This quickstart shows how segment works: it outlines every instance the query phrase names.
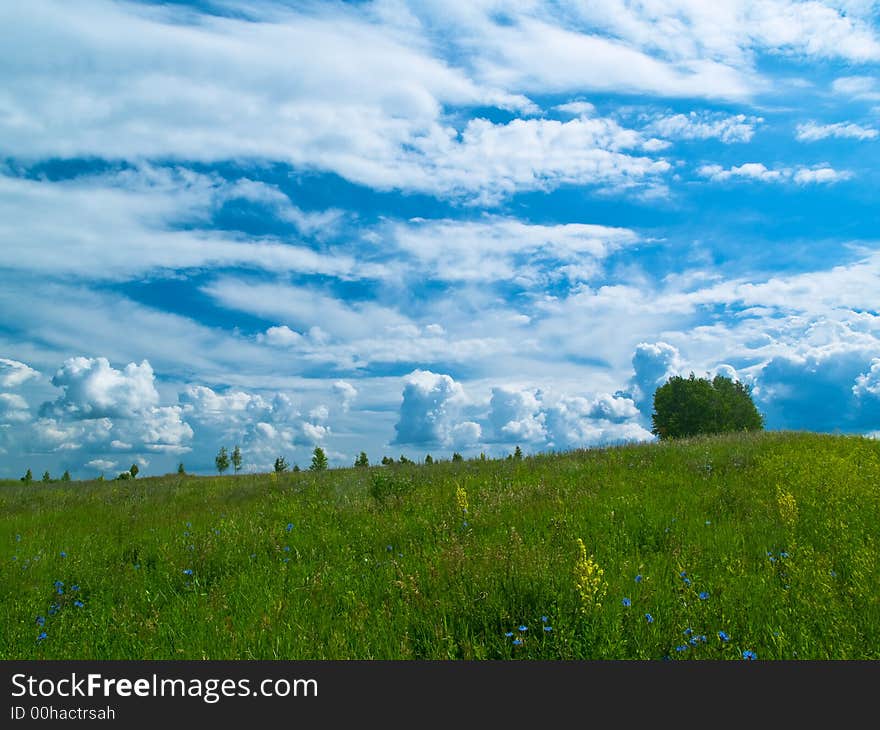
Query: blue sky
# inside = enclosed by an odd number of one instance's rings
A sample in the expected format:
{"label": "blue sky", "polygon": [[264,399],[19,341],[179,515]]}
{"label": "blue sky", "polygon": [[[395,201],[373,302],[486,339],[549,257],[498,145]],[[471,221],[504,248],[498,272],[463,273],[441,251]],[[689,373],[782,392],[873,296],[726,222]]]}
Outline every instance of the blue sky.
{"label": "blue sky", "polygon": [[137,462],[145,475],[172,471],[181,460],[192,472],[210,472],[219,446],[241,444],[246,470],[268,470],[278,455],[304,467],[315,444],[325,448],[333,465],[349,465],[362,449],[376,462],[383,456],[534,452],[650,438],[651,395],[671,373],[722,373],[748,382],[769,427],[880,435],[880,170],[880,3],[774,0],[554,2],[138,2],[34,0],[0,9],[0,476],[70,470],[75,477],[111,476]]}

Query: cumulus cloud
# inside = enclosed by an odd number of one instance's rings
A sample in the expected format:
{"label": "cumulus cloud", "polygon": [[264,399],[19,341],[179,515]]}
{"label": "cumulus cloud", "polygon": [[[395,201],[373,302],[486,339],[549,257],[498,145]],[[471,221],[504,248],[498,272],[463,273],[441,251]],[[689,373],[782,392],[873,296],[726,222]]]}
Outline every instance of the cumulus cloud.
{"label": "cumulus cloud", "polygon": [[341,400],[343,410],[347,411],[358,394],[357,390],[353,385],[346,381],[342,380],[338,380],[333,383],[332,389],[334,394],[338,396]]}
{"label": "cumulus cloud", "polygon": [[492,389],[488,419],[493,431],[495,439],[501,442],[520,442],[531,443],[546,440],[540,392],[501,386]]}
{"label": "cumulus cloud", "polygon": [[453,439],[452,430],[457,424],[461,409],[466,400],[462,386],[448,375],[435,373],[425,370],[415,370],[404,378],[403,397],[399,412],[399,419],[395,427],[396,436],[393,443],[400,444],[450,444]]}
{"label": "cumulus cloud", "polygon": [[720,113],[691,111],[687,114],[676,114],[657,117],[648,124],[644,131],[667,139],[678,140],[699,140],[716,139],[726,144],[751,141],[756,127],[765,121],[759,117],[747,116],[743,114],[727,115]]}
{"label": "cumulus cloud", "polygon": [[116,467],[118,462],[106,460],[107,459],[94,459],[85,464],[95,470],[103,472],[104,471],[110,470]]}
{"label": "cumulus cloud", "polygon": [[850,122],[844,122],[828,124],[821,124],[811,121],[797,125],[796,131],[796,140],[804,142],[814,142],[829,138],[843,138],[854,139],[862,141],[876,139],[880,134],[876,128],[866,127]]}
{"label": "cumulus cloud", "polygon": [[673,375],[679,375],[683,365],[680,353],[677,348],[666,342],[640,342],[637,347],[632,359],[633,375],[630,381],[630,388],[632,392],[632,400],[644,414],[649,416],[654,406],[654,391]]}
{"label": "cumulus cloud", "polygon": [[52,378],[52,384],[65,392],[52,404],[45,404],[41,411],[42,415],[60,414],[72,418],[90,419],[106,417],[129,418],[156,406],[160,398],[154,384],[154,373],[149,363],[145,359],[141,364],[130,363],[122,370],[114,369],[106,358],[75,357],[67,360]]}
{"label": "cumulus cloud", "polygon": [[14,388],[24,383],[30,379],[39,377],[39,373],[24,363],[5,358],[0,358],[0,387],[9,388]]}

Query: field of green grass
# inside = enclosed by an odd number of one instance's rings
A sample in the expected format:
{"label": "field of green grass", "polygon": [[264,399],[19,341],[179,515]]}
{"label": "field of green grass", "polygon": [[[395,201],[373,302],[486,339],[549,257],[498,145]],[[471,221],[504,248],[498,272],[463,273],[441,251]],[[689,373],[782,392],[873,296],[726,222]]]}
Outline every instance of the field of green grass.
{"label": "field of green grass", "polygon": [[857,437],[770,432],[534,456],[522,460],[446,462],[429,465],[217,477],[169,476],[128,481],[0,485],[0,659],[743,659],[879,659],[880,650],[880,442]]}

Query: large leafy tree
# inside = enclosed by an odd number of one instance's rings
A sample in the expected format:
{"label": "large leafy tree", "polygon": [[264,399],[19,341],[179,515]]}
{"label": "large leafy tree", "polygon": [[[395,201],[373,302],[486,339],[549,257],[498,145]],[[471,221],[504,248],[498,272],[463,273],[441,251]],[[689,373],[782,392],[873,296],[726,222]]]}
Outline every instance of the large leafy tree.
{"label": "large leafy tree", "polygon": [[692,372],[689,378],[673,376],[655,392],[652,432],[661,439],[678,438],[697,435],[728,432],[761,430],[765,424],[752,399],[749,386],[719,375],[712,379],[695,377]]}

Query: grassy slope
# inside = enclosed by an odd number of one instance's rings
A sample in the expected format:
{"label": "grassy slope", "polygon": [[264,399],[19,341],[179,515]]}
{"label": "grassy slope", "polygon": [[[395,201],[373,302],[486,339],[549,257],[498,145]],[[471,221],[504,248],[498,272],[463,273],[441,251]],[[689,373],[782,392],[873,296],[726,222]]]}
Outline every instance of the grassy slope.
{"label": "grassy slope", "polygon": [[[292,474],[276,480],[267,474],[218,478],[172,476],[125,482],[9,485],[0,490],[0,658],[720,658],[740,658],[747,648],[763,658],[880,658],[880,559],[880,443],[861,438],[804,434],[768,433],[655,445],[641,445],[503,461]],[[596,600],[585,605],[575,587],[579,537],[604,572]],[[465,490],[470,508],[464,516],[455,497],[457,486]],[[688,645],[687,628],[707,640]],[[508,632],[523,638],[515,647]]]}

